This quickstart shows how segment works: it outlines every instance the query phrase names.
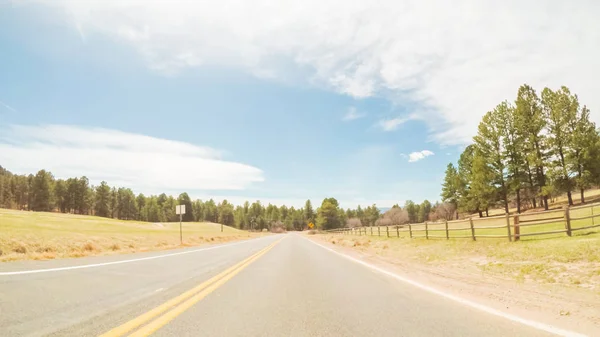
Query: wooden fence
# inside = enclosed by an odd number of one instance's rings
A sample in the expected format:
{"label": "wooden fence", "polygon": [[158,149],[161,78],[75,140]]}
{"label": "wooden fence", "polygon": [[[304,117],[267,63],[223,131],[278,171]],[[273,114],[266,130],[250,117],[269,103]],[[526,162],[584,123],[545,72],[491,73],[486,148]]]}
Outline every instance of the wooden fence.
{"label": "wooden fence", "polygon": [[563,235],[572,236],[574,232],[600,227],[600,220],[596,219],[600,216],[600,203],[592,204],[546,211],[480,218],[470,218],[459,220],[439,222],[430,222],[392,226],[379,226],[331,229],[325,232],[337,234],[375,236],[420,238],[431,239],[469,239],[473,240],[489,238],[503,238],[513,242],[525,238],[539,236],[558,236]]}

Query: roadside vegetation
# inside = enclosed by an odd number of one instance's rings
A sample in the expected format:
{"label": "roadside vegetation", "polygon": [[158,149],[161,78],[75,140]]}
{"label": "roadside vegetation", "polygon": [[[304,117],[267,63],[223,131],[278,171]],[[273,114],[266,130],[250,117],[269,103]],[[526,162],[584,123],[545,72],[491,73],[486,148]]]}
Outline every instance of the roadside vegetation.
{"label": "roadside vegetation", "polygon": [[362,236],[336,235],[328,234],[320,237],[328,242],[339,246],[348,247],[381,257],[393,263],[423,268],[440,273],[442,269],[453,274],[470,274],[477,278],[485,275],[498,277],[519,283],[532,282],[546,284],[555,284],[588,289],[600,295],[600,234],[573,237],[568,239],[558,238],[524,241],[517,244],[502,240],[488,240],[475,242],[468,240],[432,240]]}
{"label": "roadside vegetation", "polygon": [[595,123],[591,121],[589,109],[580,103],[577,95],[564,86],[556,90],[544,88],[540,95],[530,86],[522,85],[518,90],[514,103],[505,100],[483,116],[472,144],[466,147],[459,159],[457,167],[450,163],[446,170],[441,196],[451,207],[465,213],[488,214],[490,209],[499,208],[508,213],[513,206],[518,213],[531,208],[549,209],[553,200],[565,193],[567,205],[574,205],[577,197],[580,203],[586,202],[585,191],[600,184],[600,138]]}
{"label": "roadside vegetation", "polygon": [[[91,216],[43,212],[35,212],[0,209],[0,261],[33,260],[115,254],[169,249],[180,247],[179,223],[154,223],[120,220]],[[261,234],[248,232],[225,226],[222,233],[220,224],[189,222],[183,224],[183,246],[189,246],[225,242],[250,238]]]}
{"label": "roadside vegetation", "polygon": [[[524,85],[519,88],[514,102],[504,101],[483,116],[472,144],[465,148],[456,165],[448,163],[441,193],[442,203],[418,205],[408,200],[403,207],[396,205],[377,220],[376,227],[365,228],[361,221],[353,220],[346,222],[351,229],[319,236],[332,244],[349,247],[385,258],[395,263],[425,269],[438,274],[487,275],[515,281],[554,284],[587,289],[600,295],[600,233],[598,227],[574,231],[569,238],[564,232],[542,236],[526,236],[517,243],[508,241],[507,218],[501,215],[509,214],[509,226],[514,229],[514,215],[519,214],[521,235],[535,232],[564,231],[568,213],[573,220],[568,222],[572,228],[585,228],[599,223],[600,208],[598,204],[569,208],[575,205],[600,201],[598,190],[593,188],[600,185],[600,136],[586,106],[581,104],[577,96],[566,87],[555,90],[544,88],[540,95],[530,86]],[[451,232],[447,241],[445,227],[448,220],[449,229],[463,228]],[[413,224],[413,240],[406,224]],[[431,231],[427,241],[424,227]],[[481,239],[473,240],[475,235],[482,235]],[[471,223],[476,223],[474,231],[470,227]]]}
{"label": "roadside vegetation", "polygon": [[[176,198],[165,193],[147,196],[124,187],[114,187],[103,181],[94,187],[85,176],[58,180],[49,171],[41,170],[35,174],[14,174],[0,166],[0,207],[13,210],[47,212],[44,216],[26,212],[2,211],[0,239],[3,260],[21,251],[50,256],[75,256],[113,245],[111,241],[91,243],[81,253],[76,249],[47,249],[39,242],[26,236],[44,232],[49,218],[79,219],[74,235],[87,235],[105,238],[123,231],[125,240],[114,245],[116,251],[130,246],[127,240],[138,241],[135,235],[147,235],[146,248],[158,245],[162,234],[174,229],[168,224],[179,220],[175,212],[175,205],[185,205],[187,211],[182,220],[187,223],[219,223],[242,230],[283,232],[289,230],[306,230],[312,222],[317,230],[373,226],[401,226],[411,223],[436,222],[438,226],[446,220],[510,213],[525,213],[530,210],[555,208],[598,199],[598,195],[586,198],[586,191],[600,184],[600,137],[595,125],[590,119],[590,112],[566,86],[555,90],[544,88],[540,96],[531,86],[523,85],[518,90],[515,102],[503,101],[484,115],[472,144],[466,147],[456,166],[451,163],[447,167],[441,195],[442,203],[425,200],[420,204],[407,199],[403,206],[396,204],[390,209],[382,210],[375,205],[343,209],[334,197],[326,198],[315,209],[309,199],[299,208],[247,201],[235,206],[226,200],[192,200],[185,191]],[[86,244],[89,238],[79,237],[73,245],[67,241],[55,243],[67,246]],[[50,230],[68,233],[58,224]],[[562,227],[558,221],[547,228]],[[161,223],[164,227],[155,229],[153,223]],[[503,229],[488,229],[492,234]],[[494,220],[490,220],[489,224],[499,226]],[[110,224],[114,229],[102,230]],[[486,228],[477,230],[485,234]]]}

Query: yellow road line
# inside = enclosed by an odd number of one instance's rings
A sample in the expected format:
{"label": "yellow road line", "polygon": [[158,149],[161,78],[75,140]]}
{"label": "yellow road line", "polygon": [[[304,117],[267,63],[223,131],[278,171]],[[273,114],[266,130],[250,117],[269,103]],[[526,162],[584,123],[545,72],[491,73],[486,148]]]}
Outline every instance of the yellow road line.
{"label": "yellow road line", "polygon": [[[260,252],[234,271],[222,278],[173,309],[128,336],[130,337],[144,337],[149,336],[187,310],[228,281],[250,264],[258,259],[275,246],[273,245],[266,248],[267,249]],[[280,240],[274,243],[277,244]]]}
{"label": "yellow road line", "polygon": [[178,305],[182,302],[200,292],[215,283],[233,273],[232,277],[242,269],[272,248],[284,238],[282,238],[247,258],[238,263],[197,286],[143,314],[107,332],[99,336],[102,337],[120,337],[151,320],[155,317]]}

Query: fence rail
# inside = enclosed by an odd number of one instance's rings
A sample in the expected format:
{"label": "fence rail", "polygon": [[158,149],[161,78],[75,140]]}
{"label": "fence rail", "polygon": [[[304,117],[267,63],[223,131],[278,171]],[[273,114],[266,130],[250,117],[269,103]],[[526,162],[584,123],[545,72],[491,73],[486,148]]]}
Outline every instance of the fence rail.
{"label": "fence rail", "polygon": [[[518,241],[522,238],[566,233],[567,236],[571,236],[576,232],[600,227],[600,202],[576,207],[565,207],[561,209],[509,215],[496,216],[484,218],[475,218],[471,217],[466,219],[438,222],[429,222],[399,225],[344,228],[333,229],[325,232],[343,235],[374,236],[419,238],[432,239],[471,239],[476,242],[477,238],[495,239],[507,239],[511,241]],[[439,235],[440,231],[446,235]]]}

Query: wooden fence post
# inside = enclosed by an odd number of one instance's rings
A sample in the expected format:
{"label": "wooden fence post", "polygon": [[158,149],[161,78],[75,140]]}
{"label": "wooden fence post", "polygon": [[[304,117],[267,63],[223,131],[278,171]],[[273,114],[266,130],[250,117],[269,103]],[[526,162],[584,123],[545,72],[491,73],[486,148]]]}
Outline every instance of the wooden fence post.
{"label": "wooden fence post", "polygon": [[389,239],[389,226],[386,226],[386,234]]}
{"label": "wooden fence post", "polygon": [[510,220],[509,213],[506,213],[506,223],[508,238],[509,242],[513,241],[512,240],[512,237],[510,227]]}
{"label": "wooden fence post", "polygon": [[594,220],[594,206],[592,203],[591,209],[592,221],[592,225],[595,225]]}
{"label": "wooden fence post", "polygon": [[429,223],[425,222],[425,233],[426,239],[429,239],[428,230],[428,224]]}
{"label": "wooden fence post", "polygon": [[370,235],[373,236],[373,226],[370,226]]}
{"label": "wooden fence post", "polygon": [[397,236],[399,239],[399,226],[397,224],[396,228]]}
{"label": "wooden fence post", "polygon": [[519,241],[520,239],[520,232],[519,219],[519,215],[515,215],[514,218],[514,241]]}
{"label": "wooden fence post", "polygon": [[471,231],[473,241],[477,240],[476,239],[475,235],[475,231],[472,217],[469,218],[469,219]]}
{"label": "wooden fence post", "polygon": [[410,238],[413,238],[412,229],[412,227],[410,223],[408,224],[409,228],[409,232]]}
{"label": "wooden fence post", "polygon": [[446,239],[449,239],[449,235],[448,222],[449,221],[445,220],[445,229]]}
{"label": "wooden fence post", "polygon": [[570,207],[568,206],[566,206],[565,211],[565,215],[564,215],[566,223],[565,222],[567,232],[566,232],[568,236],[572,236],[571,226],[570,217]]}
{"label": "wooden fence post", "polygon": [[378,226],[378,235],[379,237],[381,233],[380,232],[380,227],[378,224],[377,228]]}

